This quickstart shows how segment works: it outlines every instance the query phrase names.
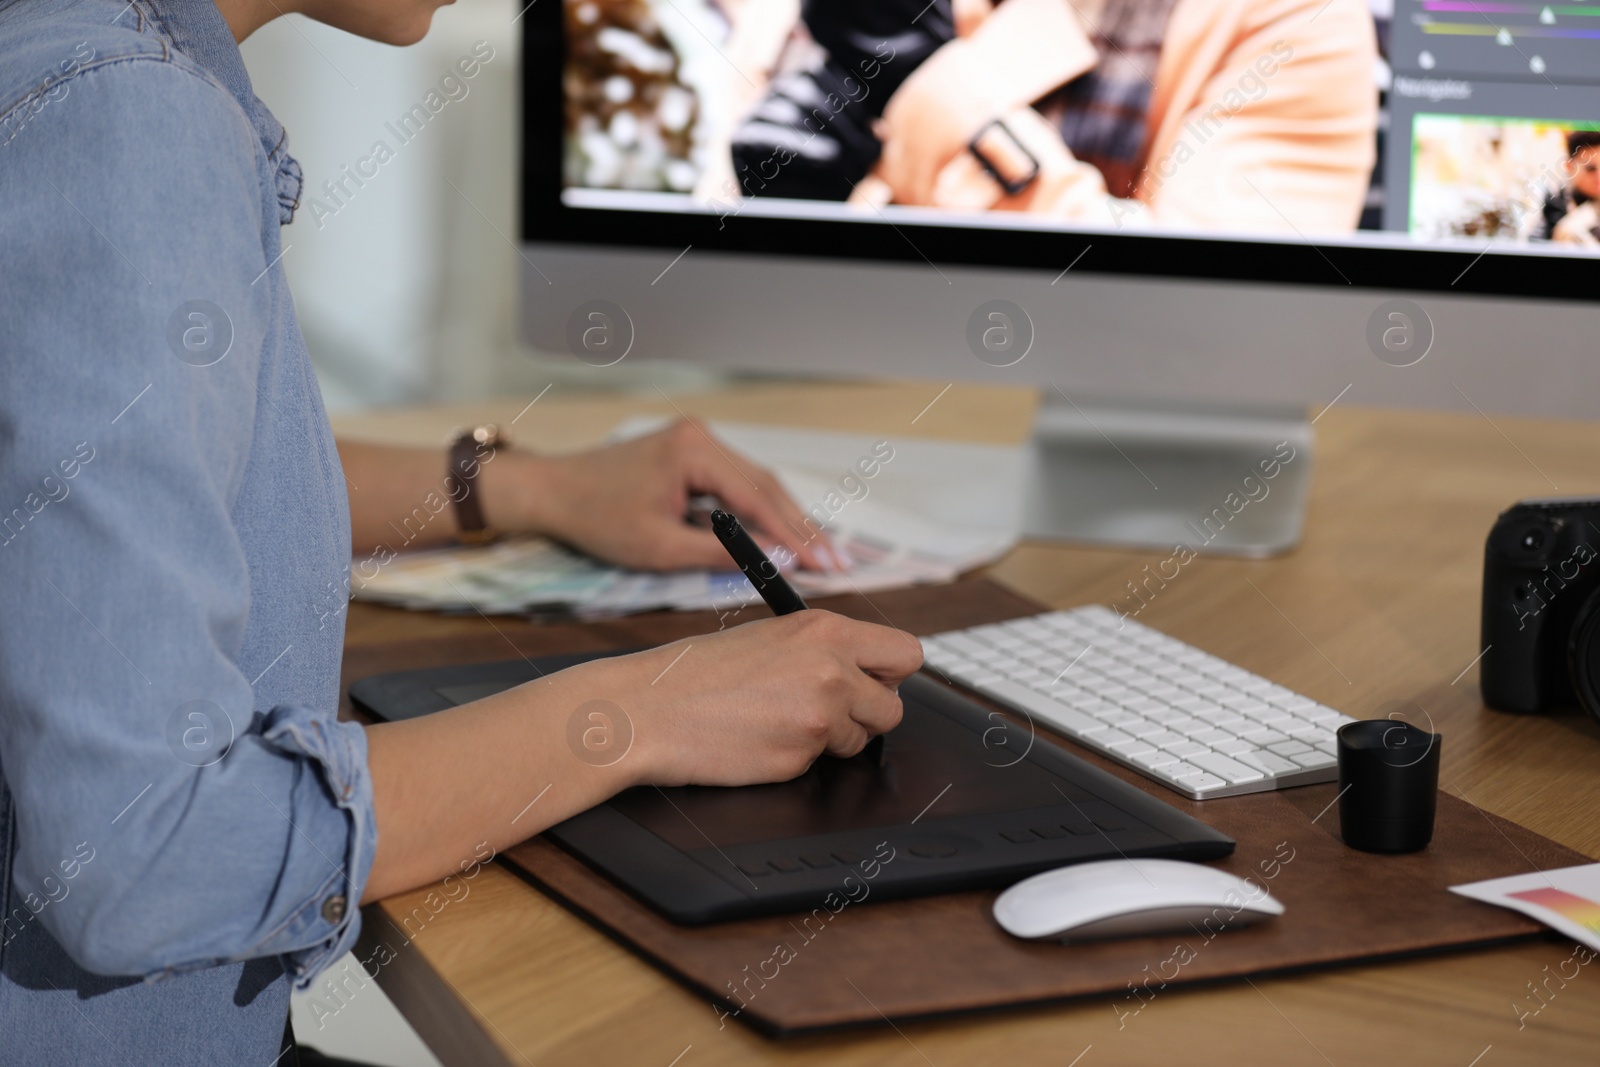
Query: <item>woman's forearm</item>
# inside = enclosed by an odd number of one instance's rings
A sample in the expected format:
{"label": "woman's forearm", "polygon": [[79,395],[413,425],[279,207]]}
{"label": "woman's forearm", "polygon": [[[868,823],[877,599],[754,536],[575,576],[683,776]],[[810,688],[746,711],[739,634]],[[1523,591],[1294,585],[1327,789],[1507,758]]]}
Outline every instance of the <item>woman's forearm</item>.
{"label": "woman's forearm", "polygon": [[337,443],[350,502],[353,553],[365,554],[385,546],[394,551],[446,544],[459,533],[455,501],[465,492],[481,493],[481,509],[487,522],[500,530],[529,530],[538,522],[529,510],[537,500],[544,463],[527,452],[480,447],[475,477],[469,482],[451,476],[446,450],[395,446],[343,439]]}
{"label": "woman's forearm", "polygon": [[[379,842],[362,901],[368,902],[436,881],[479,857],[482,843],[497,852],[591,807],[638,781],[645,761],[641,753],[624,750],[614,762],[606,744],[624,741],[629,726],[619,718],[605,715],[607,704],[583,711],[582,672],[567,671],[485,699],[422,718],[368,727],[368,765],[372,779]],[[569,745],[569,720],[577,712],[585,730],[593,731],[588,748]],[[604,718],[588,718],[595,710]]]}

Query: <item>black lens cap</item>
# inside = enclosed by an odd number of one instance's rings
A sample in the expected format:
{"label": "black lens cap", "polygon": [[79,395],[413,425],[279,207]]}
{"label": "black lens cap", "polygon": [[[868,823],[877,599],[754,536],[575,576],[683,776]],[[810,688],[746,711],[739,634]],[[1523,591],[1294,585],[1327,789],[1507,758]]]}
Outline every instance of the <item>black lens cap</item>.
{"label": "black lens cap", "polygon": [[1349,847],[1375,853],[1402,853],[1419,851],[1430,842],[1434,825],[1441,742],[1440,736],[1394,718],[1349,722],[1337,731],[1341,836]]}

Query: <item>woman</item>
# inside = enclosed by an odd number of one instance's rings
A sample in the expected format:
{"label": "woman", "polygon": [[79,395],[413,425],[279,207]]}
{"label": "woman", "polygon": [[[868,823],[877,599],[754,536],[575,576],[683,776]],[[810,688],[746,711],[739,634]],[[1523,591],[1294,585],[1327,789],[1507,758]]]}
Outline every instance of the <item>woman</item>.
{"label": "woman", "polygon": [[[1295,234],[1350,232],[1359,222],[1375,159],[1379,100],[1373,74],[1378,55],[1373,17],[1362,0],[870,0],[773,0],[731,6],[734,30],[726,44],[738,68],[773,77],[770,86],[735,85],[726,109],[741,122],[698,186],[701,199],[718,204],[731,195],[847,199],[852,203],[1025,213],[1077,224],[1124,228]],[[806,33],[784,33],[799,18]]]}
{"label": "woman", "polygon": [[[283,1056],[290,981],[306,986],[356,940],[360,904],[433,881],[637,783],[739,784],[791,778],[823,752],[849,756],[900,719],[895,687],[922,659],[916,640],[890,629],[810,611],[568,671],[426,720],[365,729],[335,720],[349,559],[443,483],[445,455],[334,445],[286,288],[278,233],[300,198],[300,174],[277,123],[252,94],[236,42],[291,9],[373,39],[404,45],[422,37],[437,3],[408,0],[0,0],[0,234],[0,773],[0,1058],[8,1063],[271,1064]],[[500,450],[471,483],[483,522],[551,534],[623,563],[669,568],[720,563],[716,541],[680,522],[690,493],[716,493],[816,567],[823,545],[798,542],[799,512],[771,479],[687,423],[641,441],[556,461]],[[579,760],[564,741],[572,713],[593,699],[619,705],[635,729],[629,756],[604,769]]]}

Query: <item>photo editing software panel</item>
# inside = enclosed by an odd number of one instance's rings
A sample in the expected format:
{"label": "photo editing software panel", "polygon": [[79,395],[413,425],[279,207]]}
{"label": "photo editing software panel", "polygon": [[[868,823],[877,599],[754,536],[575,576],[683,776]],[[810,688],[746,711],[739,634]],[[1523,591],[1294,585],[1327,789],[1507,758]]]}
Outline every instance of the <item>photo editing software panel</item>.
{"label": "photo editing software panel", "polygon": [[1343,0],[1214,4],[1206,0],[1103,0],[1056,4],[1027,0],[564,0],[562,203],[569,208],[1099,232],[1506,251],[1555,256],[1594,256],[1600,244],[1600,0],[1544,4],[1519,0]]}

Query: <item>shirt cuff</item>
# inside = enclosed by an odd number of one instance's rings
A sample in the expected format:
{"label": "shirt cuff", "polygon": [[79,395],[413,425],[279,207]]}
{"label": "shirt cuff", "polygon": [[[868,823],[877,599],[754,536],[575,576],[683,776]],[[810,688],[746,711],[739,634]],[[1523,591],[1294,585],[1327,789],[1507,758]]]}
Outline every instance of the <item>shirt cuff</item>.
{"label": "shirt cuff", "polygon": [[[376,850],[377,834],[365,732],[358,724],[338,722],[302,706],[277,706],[259,720],[260,736],[267,746],[307,762],[313,773],[303,776],[295,788],[296,795],[314,789],[321,797],[295,796],[293,803],[298,811],[331,800],[344,820],[321,819],[296,826],[329,861],[329,876],[291,917],[266,938],[253,955],[277,954],[298,992],[307,989],[320,974],[354,946],[360,930],[360,903]],[[281,944],[301,947],[277,950]]]}

